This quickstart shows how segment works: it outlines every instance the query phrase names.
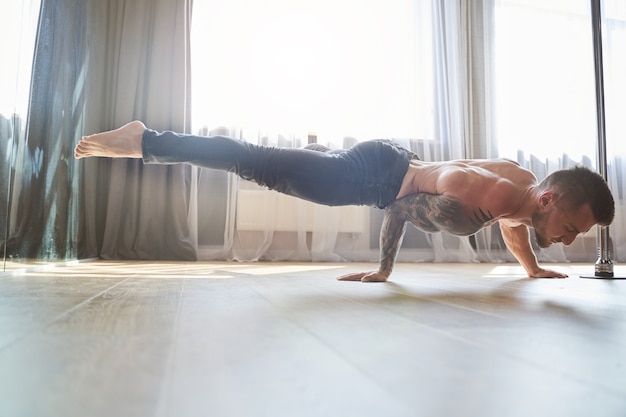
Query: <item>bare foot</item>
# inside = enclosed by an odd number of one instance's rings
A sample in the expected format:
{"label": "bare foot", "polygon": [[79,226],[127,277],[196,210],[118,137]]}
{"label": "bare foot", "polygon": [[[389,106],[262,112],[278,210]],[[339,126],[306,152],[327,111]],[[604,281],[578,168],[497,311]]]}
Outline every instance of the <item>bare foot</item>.
{"label": "bare foot", "polygon": [[139,121],[133,121],[117,129],[84,137],[75,147],[74,154],[76,159],[88,157],[134,158],[142,158],[142,140],[143,134],[146,129],[145,125]]}

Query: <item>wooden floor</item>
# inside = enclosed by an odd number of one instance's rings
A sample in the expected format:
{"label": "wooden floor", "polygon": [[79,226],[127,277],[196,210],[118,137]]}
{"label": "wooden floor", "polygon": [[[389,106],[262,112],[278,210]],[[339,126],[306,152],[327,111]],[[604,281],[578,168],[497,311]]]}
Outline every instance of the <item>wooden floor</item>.
{"label": "wooden floor", "polygon": [[372,268],[371,264],[204,263],[147,263],[95,262],[0,276],[0,416],[4,417],[243,416],[293,417],[312,416],[362,417],[429,416],[585,416],[626,416],[626,282],[578,278],[579,273],[593,273],[593,265],[554,266],[573,275],[565,280],[527,279],[518,266],[475,264],[399,264],[389,283],[369,284],[335,281],[337,275]]}

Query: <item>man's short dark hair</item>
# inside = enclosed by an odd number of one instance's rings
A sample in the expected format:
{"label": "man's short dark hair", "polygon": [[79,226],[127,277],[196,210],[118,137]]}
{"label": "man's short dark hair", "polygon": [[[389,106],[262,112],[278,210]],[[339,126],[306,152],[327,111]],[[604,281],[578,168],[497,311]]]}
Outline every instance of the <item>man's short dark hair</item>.
{"label": "man's short dark hair", "polygon": [[615,205],[613,196],[606,182],[602,176],[586,167],[577,166],[569,169],[556,171],[547,176],[541,183],[542,189],[554,188],[557,192],[557,203],[567,209],[577,209],[588,202],[596,223],[602,226],[607,226],[613,221],[615,213]]}

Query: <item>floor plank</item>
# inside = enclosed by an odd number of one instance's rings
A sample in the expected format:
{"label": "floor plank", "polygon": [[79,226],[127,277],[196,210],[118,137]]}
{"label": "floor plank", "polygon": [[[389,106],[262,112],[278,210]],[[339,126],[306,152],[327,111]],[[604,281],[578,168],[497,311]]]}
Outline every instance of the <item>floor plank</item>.
{"label": "floor plank", "polygon": [[626,416],[626,282],[582,279],[576,276],[590,267],[583,265],[559,265],[572,276],[565,280],[527,279],[516,266],[479,264],[399,264],[390,282],[367,284],[335,281],[335,276],[374,267],[370,264],[181,262],[99,262],[0,276],[0,416],[257,416],[590,416]]}

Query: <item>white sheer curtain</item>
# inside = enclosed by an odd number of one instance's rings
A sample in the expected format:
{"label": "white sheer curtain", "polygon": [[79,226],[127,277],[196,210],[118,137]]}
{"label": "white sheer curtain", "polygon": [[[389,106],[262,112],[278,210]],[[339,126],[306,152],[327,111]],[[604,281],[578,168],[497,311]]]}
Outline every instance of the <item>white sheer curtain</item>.
{"label": "white sheer curtain", "polygon": [[624,203],[624,197],[626,193],[626,143],[623,139],[626,133],[626,88],[626,27],[626,2],[619,0],[605,0],[603,9],[604,39],[605,93],[608,165],[609,163],[608,179],[617,201],[616,219],[610,229],[613,246],[612,259],[622,262],[626,261],[626,227]]}

